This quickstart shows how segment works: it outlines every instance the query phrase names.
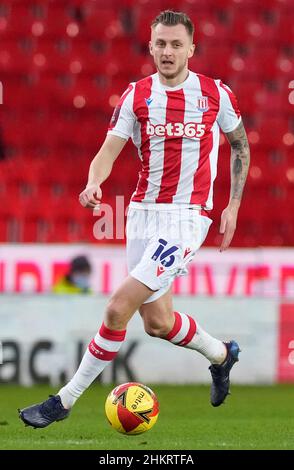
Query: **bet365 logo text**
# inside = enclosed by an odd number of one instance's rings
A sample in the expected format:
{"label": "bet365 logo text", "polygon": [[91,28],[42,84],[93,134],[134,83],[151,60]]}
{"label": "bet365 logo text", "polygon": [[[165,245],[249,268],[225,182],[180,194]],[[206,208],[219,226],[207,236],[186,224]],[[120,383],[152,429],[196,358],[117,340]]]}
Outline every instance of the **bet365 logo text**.
{"label": "bet365 logo text", "polygon": [[170,267],[174,263],[175,259],[174,253],[179,249],[177,246],[171,246],[170,248],[166,249],[165,248],[168,242],[167,241],[163,239],[159,239],[158,242],[159,242],[159,246],[158,247],[154,253],[151,258],[155,261],[159,259],[161,264],[162,265],[157,268],[157,276],[158,276],[164,272],[166,268]]}
{"label": "bet365 logo text", "polygon": [[148,136],[153,137],[151,136],[164,137],[178,137],[197,138],[201,138],[205,133],[205,124],[201,124],[193,122],[190,122],[185,124],[181,122],[162,124],[154,125],[147,120],[146,128],[146,132]]}

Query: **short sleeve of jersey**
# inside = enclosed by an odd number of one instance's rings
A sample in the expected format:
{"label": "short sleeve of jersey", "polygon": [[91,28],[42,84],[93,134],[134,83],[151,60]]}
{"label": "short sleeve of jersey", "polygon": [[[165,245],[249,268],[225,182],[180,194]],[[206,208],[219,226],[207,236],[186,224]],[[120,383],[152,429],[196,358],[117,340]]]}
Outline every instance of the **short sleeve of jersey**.
{"label": "short sleeve of jersey", "polygon": [[107,134],[110,135],[115,135],[124,139],[128,140],[132,136],[133,132],[134,125],[136,118],[133,109],[134,84],[130,83],[126,91],[122,95],[117,105],[114,110],[113,114],[110,121]]}
{"label": "short sleeve of jersey", "polygon": [[241,116],[238,105],[237,100],[234,94],[230,88],[219,80],[216,81],[220,96],[220,104],[218,116],[217,121],[221,129],[225,133],[235,130],[241,121]]}

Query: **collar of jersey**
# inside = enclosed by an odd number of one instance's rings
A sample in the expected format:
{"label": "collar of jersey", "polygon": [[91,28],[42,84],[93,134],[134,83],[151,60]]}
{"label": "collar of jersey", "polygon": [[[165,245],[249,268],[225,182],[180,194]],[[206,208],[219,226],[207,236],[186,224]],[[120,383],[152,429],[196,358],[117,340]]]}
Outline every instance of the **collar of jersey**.
{"label": "collar of jersey", "polygon": [[181,83],[173,87],[171,87],[164,85],[160,82],[159,75],[157,72],[156,76],[157,74],[157,79],[160,87],[165,90],[168,91],[176,91],[183,88],[185,86],[189,83],[192,77],[192,74],[190,70],[189,73],[189,74],[185,80]]}

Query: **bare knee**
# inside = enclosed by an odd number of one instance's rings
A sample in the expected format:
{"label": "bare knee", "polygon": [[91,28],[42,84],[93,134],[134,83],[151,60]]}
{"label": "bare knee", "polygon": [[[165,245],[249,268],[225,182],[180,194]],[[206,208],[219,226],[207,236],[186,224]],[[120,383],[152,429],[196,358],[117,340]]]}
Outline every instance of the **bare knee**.
{"label": "bare knee", "polygon": [[169,332],[170,330],[169,324],[163,322],[158,319],[152,319],[150,320],[144,319],[144,328],[147,334],[153,337],[165,338]]}
{"label": "bare knee", "polygon": [[162,301],[160,298],[158,302],[143,304],[139,310],[139,311],[144,323],[144,328],[147,334],[153,337],[165,338],[171,330],[173,326],[174,322],[174,317],[173,310],[168,303],[168,305],[162,305]]}
{"label": "bare knee", "polygon": [[125,329],[129,319],[129,307],[127,302],[118,297],[113,296],[109,301],[106,309],[106,313],[105,317],[107,326],[112,329],[120,330],[121,329]]}

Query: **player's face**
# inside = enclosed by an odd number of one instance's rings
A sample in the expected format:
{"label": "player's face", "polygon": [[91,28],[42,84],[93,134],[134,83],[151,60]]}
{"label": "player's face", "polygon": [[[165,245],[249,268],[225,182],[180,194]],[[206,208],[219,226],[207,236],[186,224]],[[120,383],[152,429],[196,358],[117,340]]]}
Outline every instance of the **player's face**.
{"label": "player's face", "polygon": [[192,38],[188,33],[184,25],[180,24],[173,26],[166,26],[162,24],[158,24],[155,28],[152,28],[151,36],[151,40],[149,44],[150,52],[154,59],[155,64],[158,71],[165,79],[173,79],[180,75],[183,71],[188,68],[188,59],[193,55],[195,47],[192,43]]}

